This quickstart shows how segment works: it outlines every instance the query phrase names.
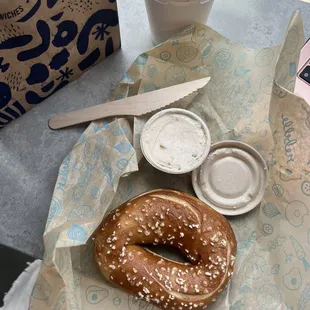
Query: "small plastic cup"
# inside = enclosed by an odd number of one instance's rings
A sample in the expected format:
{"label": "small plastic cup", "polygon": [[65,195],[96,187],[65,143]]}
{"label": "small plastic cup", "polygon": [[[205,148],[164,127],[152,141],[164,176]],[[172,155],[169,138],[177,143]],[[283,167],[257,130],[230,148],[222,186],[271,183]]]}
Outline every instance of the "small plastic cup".
{"label": "small plastic cup", "polygon": [[153,42],[157,45],[167,40],[187,26],[188,26],[195,22],[199,22],[206,25],[214,0],[145,0],[146,8],[149,22],[151,35]]}
{"label": "small plastic cup", "polygon": [[183,109],[172,108],[161,111],[157,113],[148,120],[142,131],[140,144],[143,155],[152,166],[164,172],[172,174],[183,174],[192,171],[201,165],[205,160],[210,150],[211,140],[210,134],[207,126],[203,120],[195,114]]}

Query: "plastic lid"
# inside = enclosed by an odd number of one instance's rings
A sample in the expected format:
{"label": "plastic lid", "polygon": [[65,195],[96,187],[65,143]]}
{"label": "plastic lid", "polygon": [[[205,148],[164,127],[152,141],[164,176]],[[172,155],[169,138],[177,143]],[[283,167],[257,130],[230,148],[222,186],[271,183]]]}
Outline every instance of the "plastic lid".
{"label": "plastic lid", "polygon": [[236,141],[222,141],[212,145],[208,156],[202,165],[193,172],[192,177],[193,186],[197,197],[222,214],[231,216],[238,215],[248,212],[257,206],[261,201],[267,186],[268,176],[267,166],[261,155],[252,147],[244,143]]}

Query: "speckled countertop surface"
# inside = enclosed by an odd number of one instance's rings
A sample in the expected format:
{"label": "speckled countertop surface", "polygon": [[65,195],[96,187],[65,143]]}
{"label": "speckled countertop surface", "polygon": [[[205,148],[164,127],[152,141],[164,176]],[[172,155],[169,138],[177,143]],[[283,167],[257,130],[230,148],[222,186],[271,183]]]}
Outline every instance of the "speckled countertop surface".
{"label": "speckled countertop surface", "polygon": [[[104,102],[108,99],[110,91],[116,86],[124,73],[139,54],[152,47],[144,4],[142,0],[118,0],[121,29],[122,43],[122,49],[111,56],[69,85],[0,131],[0,243],[18,249],[35,257],[43,257],[43,241],[42,236],[57,175],[60,164],[87,126],[80,126],[54,132],[47,127],[47,120],[54,114],[89,106]],[[310,37],[310,5],[296,0],[240,0],[236,1],[228,0],[216,0],[209,19],[208,24],[231,40],[243,43],[250,47],[264,47],[280,44],[283,38],[292,12],[297,9],[301,10],[304,20],[306,37]]]}

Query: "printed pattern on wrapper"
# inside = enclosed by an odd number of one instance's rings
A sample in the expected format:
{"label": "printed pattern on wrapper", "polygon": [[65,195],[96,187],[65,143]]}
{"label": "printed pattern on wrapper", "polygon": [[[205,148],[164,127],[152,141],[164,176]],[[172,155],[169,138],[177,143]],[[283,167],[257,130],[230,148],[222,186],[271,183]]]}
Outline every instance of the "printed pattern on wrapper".
{"label": "printed pattern on wrapper", "polygon": [[[309,110],[306,102],[290,93],[294,84],[299,50],[304,41],[301,16],[297,12],[292,18],[284,45],[254,50],[228,40],[206,26],[196,24],[159,46],[139,56],[124,76],[119,85],[112,93],[111,99],[126,97],[207,76],[212,76],[210,83],[196,93],[171,105],[185,108],[195,112],[207,122],[214,142],[226,139],[240,140],[250,144],[265,158],[269,169],[269,184],[260,207],[247,214],[230,219],[238,241],[238,249],[234,276],[231,284],[208,309],[276,309],[305,310],[310,308],[310,210],[309,199],[310,195]],[[134,118],[133,131],[121,119],[112,123],[105,122],[95,122],[90,125],[61,166],[46,225],[44,261],[31,302],[32,309],[102,309],[155,310],[156,307],[141,300],[137,300],[106,282],[93,262],[91,235],[106,213],[128,199],[144,191],[159,187],[171,187],[193,193],[187,176],[166,176],[142,160],[139,140],[143,124],[151,115]],[[120,178],[121,176],[137,169],[139,161],[139,172]]]}
{"label": "printed pattern on wrapper", "polygon": [[34,105],[38,104],[75,79],[100,60],[108,56],[120,47],[120,39],[116,1],[112,0],[100,1],[96,0],[66,1],[53,0],[19,1],[14,0],[0,5],[0,81],[0,128],[22,115]]}

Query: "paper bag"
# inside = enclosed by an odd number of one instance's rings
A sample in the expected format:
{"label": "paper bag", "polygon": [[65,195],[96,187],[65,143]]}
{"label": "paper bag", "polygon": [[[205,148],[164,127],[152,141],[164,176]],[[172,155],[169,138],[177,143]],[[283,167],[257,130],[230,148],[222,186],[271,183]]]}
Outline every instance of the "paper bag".
{"label": "paper bag", "polygon": [[83,0],[79,1],[41,0],[29,1],[13,0],[0,2],[0,128],[22,115],[34,105],[38,104],[58,90],[77,78],[84,72],[99,61],[108,56],[120,47],[120,39],[117,8],[115,0]]}

